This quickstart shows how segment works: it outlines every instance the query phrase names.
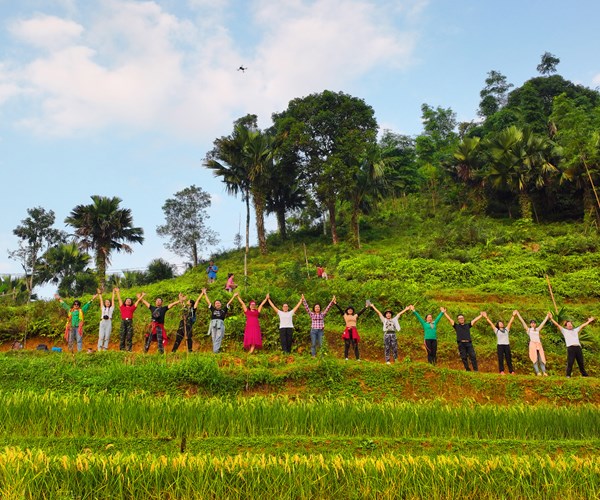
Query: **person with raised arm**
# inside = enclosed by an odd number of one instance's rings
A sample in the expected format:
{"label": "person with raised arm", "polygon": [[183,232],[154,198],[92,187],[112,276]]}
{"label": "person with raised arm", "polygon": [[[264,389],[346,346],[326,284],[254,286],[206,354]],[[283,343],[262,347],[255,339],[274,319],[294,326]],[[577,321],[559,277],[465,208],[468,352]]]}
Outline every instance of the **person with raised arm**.
{"label": "person with raised arm", "polygon": [[136,294],[137,300],[134,305],[133,299],[129,297],[125,299],[125,302],[122,301],[120,293],[120,288],[116,287],[113,289],[116,293],[119,304],[121,318],[120,333],[120,351],[126,350],[130,352],[132,351],[133,337],[134,330],[133,323],[133,317],[134,313],[145,294],[138,293]]}
{"label": "person with raised arm", "polygon": [[318,303],[314,304],[312,311],[309,307],[304,295],[302,293],[301,300],[306,311],[309,315],[311,319],[311,328],[310,332],[311,342],[311,356],[315,358],[317,350],[321,348],[324,331],[324,317],[327,315],[335,300],[335,295],[325,309],[324,311],[321,311],[321,305]]}
{"label": "person with raised arm", "polygon": [[288,303],[283,303],[281,311],[276,307],[269,296],[268,299],[269,304],[274,311],[279,317],[280,323],[279,327],[280,333],[280,342],[283,353],[291,353],[292,344],[293,342],[293,333],[294,329],[293,322],[293,316],[296,312],[302,303],[302,299],[301,298],[294,308],[290,310]]}
{"label": "person with raised arm", "polygon": [[167,341],[167,333],[164,324],[166,312],[175,306],[180,303],[182,295],[180,294],[177,300],[165,306],[163,305],[163,301],[160,297],[155,300],[155,305],[150,305],[149,302],[144,299],[145,293],[142,293],[142,303],[151,311],[151,321],[150,330],[146,335],[146,340],[144,346],[144,352],[147,353],[151,343],[156,336],[158,348],[158,352],[162,354],[164,353],[164,345]]}
{"label": "person with raised arm", "polygon": [[401,329],[399,322],[399,318],[411,308],[408,306],[394,317],[392,310],[386,310],[383,314],[377,309],[375,305],[371,303],[370,306],[378,315],[383,325],[384,339],[384,355],[386,364],[391,364],[390,361],[392,355],[396,363],[398,359],[398,349],[397,334]]}
{"label": "person with raised arm", "polygon": [[101,317],[99,325],[98,351],[107,350],[108,348],[110,338],[112,331],[112,320],[114,311],[115,295],[115,291],[113,288],[111,300],[107,299],[103,300],[101,290],[98,288],[97,293],[101,307]]}
{"label": "person with raised arm", "polygon": [[344,319],[345,327],[342,337],[344,340],[344,357],[347,361],[350,347],[353,346],[356,360],[360,361],[359,347],[360,337],[356,327],[358,318],[369,308],[371,302],[367,301],[365,307],[356,314],[353,306],[348,306],[344,311],[337,303],[337,299],[334,298],[334,304]]}
{"label": "person with raised arm", "polygon": [[70,307],[57,293],[53,296],[68,313],[68,318],[65,327],[65,337],[67,341],[69,351],[73,352],[75,343],[76,343],[78,352],[82,351],[82,344],[84,320],[85,315],[93,301],[97,297],[96,293],[93,298],[82,306],[80,300],[75,300]]}
{"label": "person with raised arm", "polygon": [[471,334],[471,328],[482,318],[481,314],[469,322],[465,322],[465,318],[463,314],[458,314],[456,323],[448,314],[446,308],[443,307],[439,308],[455,330],[457,338],[458,351],[466,371],[471,371],[469,364],[469,358],[472,365],[473,371],[478,371],[478,367],[475,350],[473,346]]}
{"label": "person with raised arm", "polygon": [[244,349],[248,349],[248,353],[251,354],[257,349],[262,348],[262,338],[259,320],[259,317],[263,307],[269,298],[269,294],[268,293],[258,307],[257,306],[255,301],[252,299],[247,307],[239,294],[236,295],[246,317],[246,323],[244,333]]}
{"label": "person with raised arm", "polygon": [[546,359],[543,347],[541,342],[540,333],[549,318],[548,314],[538,327],[535,320],[530,320],[529,328],[518,310],[516,313],[530,340],[529,345],[529,357],[533,364],[534,370],[537,376],[547,376],[546,365]]}
{"label": "person with raised arm", "polygon": [[505,360],[510,374],[513,375],[515,374],[512,363],[512,358],[509,340],[509,332],[513,322],[518,312],[515,309],[507,325],[505,325],[503,321],[499,321],[495,324],[491,321],[486,312],[481,313],[491,327],[497,337],[497,355],[499,371],[501,375],[505,375],[504,366],[504,362]]}
{"label": "person with raised arm", "polygon": [[211,302],[207,294],[206,289],[202,290],[209,309],[211,314],[211,316],[208,333],[211,336],[213,345],[213,353],[219,353],[224,336],[225,330],[225,326],[224,321],[230,309],[231,303],[238,294],[234,293],[223,309],[221,301],[215,299],[214,306]]}
{"label": "person with raised arm", "polygon": [[180,344],[185,336],[187,343],[188,352],[192,352],[193,343],[192,336],[193,325],[196,320],[196,311],[200,300],[204,292],[203,290],[195,301],[180,294],[180,300],[182,307],[182,314],[176,335],[175,341],[173,345],[172,352],[176,352]]}
{"label": "person with raised arm", "polygon": [[421,316],[415,309],[414,305],[409,305],[411,310],[421,324],[424,330],[424,345],[427,352],[427,360],[429,364],[436,365],[437,361],[437,326],[444,313],[440,311],[436,318],[434,319],[432,314],[428,313],[424,320]]}
{"label": "person with raised arm", "polygon": [[567,355],[566,376],[570,378],[572,373],[572,369],[575,361],[576,361],[581,374],[584,378],[588,376],[584,366],[583,353],[579,338],[579,332],[596,319],[593,317],[589,317],[587,321],[575,328],[573,325],[572,321],[565,321],[563,327],[556,321],[555,321],[551,312],[549,312],[549,317],[552,322],[559,330],[563,335],[567,348]]}

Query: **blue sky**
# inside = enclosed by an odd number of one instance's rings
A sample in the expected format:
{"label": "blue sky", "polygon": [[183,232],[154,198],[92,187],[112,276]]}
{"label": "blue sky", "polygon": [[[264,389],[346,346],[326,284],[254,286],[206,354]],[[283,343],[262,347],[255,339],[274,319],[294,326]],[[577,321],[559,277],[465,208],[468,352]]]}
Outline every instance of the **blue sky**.
{"label": "blue sky", "polygon": [[[600,87],[600,44],[596,25],[600,15],[600,1],[508,0],[499,3],[485,0],[186,0],[127,1],[123,0],[0,0],[0,164],[5,184],[0,201],[0,274],[17,274],[22,271],[6,252],[18,246],[12,231],[26,215],[27,208],[39,206],[56,211],[57,227],[66,229],[63,220],[75,205],[89,203],[91,195],[119,196],[132,211],[135,224],[144,228],[147,241],[130,255],[114,255],[110,271],[145,267],[158,256],[178,264],[184,260],[168,252],[154,230],[164,221],[161,205],[178,190],[195,183],[213,195],[209,223],[220,235],[219,248],[231,248],[244,208],[240,201],[227,195],[220,181],[201,165],[215,138],[231,133],[233,120],[248,113],[257,113],[261,127],[269,126],[271,113],[284,110],[291,99],[327,89],[349,93],[373,106],[380,127],[415,136],[421,131],[420,108],[423,103],[452,108],[461,120],[475,120],[480,91],[489,70],[501,71],[516,87],[535,75],[541,54],[547,51],[561,58],[557,71],[566,78],[592,88]],[[235,71],[240,64],[249,67],[245,73]]]}

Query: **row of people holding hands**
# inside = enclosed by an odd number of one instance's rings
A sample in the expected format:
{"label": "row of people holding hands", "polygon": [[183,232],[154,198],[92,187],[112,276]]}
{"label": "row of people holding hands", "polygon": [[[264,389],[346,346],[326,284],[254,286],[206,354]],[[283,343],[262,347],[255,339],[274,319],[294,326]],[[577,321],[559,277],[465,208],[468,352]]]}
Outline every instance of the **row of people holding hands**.
{"label": "row of people holding hands", "polygon": [[211,302],[205,288],[194,301],[182,294],[172,303],[164,306],[161,298],[157,298],[153,306],[145,300],[146,293],[137,293],[135,303],[132,297],[122,300],[119,287],[112,290],[112,299],[103,299],[100,289],[90,302],[83,305],[76,299],[70,308],[58,295],[54,296],[68,312],[65,336],[71,350],[76,342],[81,351],[84,318],[93,300],[99,298],[101,306],[98,349],[106,350],[110,339],[116,294],[121,315],[120,349],[132,351],[133,315],[141,301],[151,312],[151,321],[143,350],[148,351],[152,341],[156,338],[159,352],[164,352],[166,337],[164,322],[167,311],[178,304],[182,306],[182,313],[173,348],[175,352],[185,337],[188,349],[192,351],[192,332],[200,299],[205,298],[210,315],[208,334],[212,337],[213,352],[219,353],[225,332],[225,319],[230,311],[231,303],[237,298],[246,318],[244,333],[244,348],[250,353],[262,347],[262,337],[259,318],[263,308],[267,302],[279,318],[280,342],[283,353],[291,353],[294,331],[293,316],[302,305],[310,318],[311,355],[315,356],[322,343],[326,317],[332,307],[336,308],[345,323],[342,338],[344,342],[344,356],[347,360],[351,348],[356,359],[360,360],[359,346],[360,336],[357,327],[358,318],[367,310],[373,309],[382,321],[385,362],[389,364],[398,359],[398,341],[397,334],[400,330],[399,318],[410,310],[422,326],[424,334],[424,346],[429,364],[437,364],[437,326],[442,317],[446,318],[455,331],[459,355],[466,370],[478,370],[477,359],[471,335],[471,329],[481,318],[485,319],[497,337],[498,373],[505,374],[505,362],[509,374],[514,374],[509,338],[509,334],[514,320],[518,318],[529,338],[529,355],[536,374],[540,376],[547,375],[545,354],[539,334],[549,319],[554,323],[564,337],[567,348],[567,360],[566,375],[571,376],[573,366],[576,361],[582,375],[587,377],[579,336],[580,331],[595,320],[591,317],[576,328],[570,320],[560,325],[549,312],[539,325],[533,319],[527,324],[518,310],[514,310],[507,324],[502,321],[494,323],[484,311],[468,323],[461,313],[454,320],[443,306],[435,318],[432,313],[422,317],[412,304],[395,314],[390,309],[382,312],[367,299],[364,308],[357,312],[352,306],[341,308],[335,295],[324,309],[318,302],[310,308],[303,294],[292,309],[286,302],[279,309],[267,294],[260,304],[253,300],[246,304],[238,292],[225,304],[218,300]]}

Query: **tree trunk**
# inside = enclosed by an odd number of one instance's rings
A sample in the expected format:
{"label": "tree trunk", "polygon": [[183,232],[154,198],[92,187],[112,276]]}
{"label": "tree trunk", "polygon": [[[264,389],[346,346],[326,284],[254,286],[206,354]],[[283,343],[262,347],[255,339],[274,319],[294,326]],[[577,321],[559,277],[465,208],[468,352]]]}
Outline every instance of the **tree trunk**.
{"label": "tree trunk", "polygon": [[528,193],[524,192],[520,192],[518,196],[521,216],[521,219],[526,220],[532,221],[532,203]]}
{"label": "tree trunk", "polygon": [[264,223],[264,214],[266,202],[264,195],[255,192],[253,195],[253,200],[255,211],[257,234],[260,252],[263,256],[267,254],[267,250],[266,237]]}
{"label": "tree trunk", "polygon": [[584,182],[583,191],[583,198],[584,220],[584,224],[587,226],[596,225],[597,228],[600,228],[600,213],[590,184]]}
{"label": "tree trunk", "polygon": [[355,248],[360,248],[359,220],[360,212],[357,204],[353,202],[352,206],[351,221],[352,239],[352,243]]}
{"label": "tree trunk", "polygon": [[193,243],[192,248],[192,255],[193,265],[195,268],[198,264],[198,253],[197,244],[195,243]]}
{"label": "tree trunk", "polygon": [[99,288],[103,290],[105,284],[106,274],[106,255],[100,247],[96,254],[96,272],[97,272]]}
{"label": "tree trunk", "polygon": [[279,233],[282,240],[286,240],[287,238],[287,232],[285,215],[285,208],[278,208],[276,212],[277,221]]}
{"label": "tree trunk", "polygon": [[249,241],[250,221],[250,200],[249,202],[250,197],[249,192],[250,191],[246,190],[245,198],[246,204],[246,238],[245,253],[248,254],[249,250]]}
{"label": "tree trunk", "polygon": [[330,200],[327,204],[331,229],[332,243],[336,246],[339,242],[337,231],[336,212],[335,200]]}

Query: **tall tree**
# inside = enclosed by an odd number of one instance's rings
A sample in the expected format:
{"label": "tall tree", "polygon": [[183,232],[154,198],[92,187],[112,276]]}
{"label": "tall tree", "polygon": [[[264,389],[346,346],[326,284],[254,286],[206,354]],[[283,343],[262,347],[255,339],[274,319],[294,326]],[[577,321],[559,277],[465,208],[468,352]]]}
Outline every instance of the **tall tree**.
{"label": "tall tree", "polygon": [[96,268],[101,288],[104,285],[107,265],[110,264],[110,258],[113,251],[119,252],[132,253],[131,243],[144,243],[143,228],[133,227],[133,218],[130,209],[120,208],[121,199],[117,197],[106,197],[98,195],[93,195],[91,205],[77,205],[65,219],[65,223],[73,227],[80,247],[84,250],[94,252]]}
{"label": "tall tree", "polygon": [[543,75],[548,75],[552,73],[556,73],[556,66],[560,63],[560,59],[554,55],[546,51],[541,57],[541,61],[536,68],[539,73]]}
{"label": "tall tree", "polygon": [[31,297],[34,287],[38,282],[37,275],[40,269],[40,260],[43,254],[51,247],[65,241],[65,233],[52,227],[55,221],[55,213],[51,210],[47,211],[41,207],[34,207],[36,208],[27,209],[28,217],[22,220],[20,225],[13,230],[13,234],[19,238],[19,249],[9,252],[10,258],[19,262],[24,270],[27,289]]}
{"label": "tall tree", "polygon": [[289,152],[293,152],[300,163],[307,189],[311,192],[328,213],[333,244],[339,243],[337,227],[337,210],[340,194],[356,186],[359,163],[356,159],[361,158],[376,141],[377,127],[373,109],[361,99],[339,92],[326,91],[292,100],[284,112],[272,114],[278,142]]}
{"label": "tall tree", "polygon": [[497,71],[493,70],[488,72],[488,76],[485,81],[486,86],[480,91],[480,95],[481,99],[478,112],[479,115],[486,118],[497,112],[507,104],[508,97],[508,93],[513,84],[507,82],[506,76]]}
{"label": "tall tree", "polygon": [[600,228],[600,106],[593,106],[584,99],[574,100],[563,94],[555,98],[551,121],[556,131],[554,138],[562,148],[563,158],[562,180],[568,180],[574,183],[578,188],[583,190],[583,202],[584,220],[588,223],[594,221],[597,227]]}
{"label": "tall tree", "polygon": [[165,224],[158,226],[156,230],[158,235],[162,237],[169,237],[170,241],[165,244],[166,248],[181,256],[190,258],[194,267],[198,265],[200,251],[207,245],[213,245],[218,243],[217,233],[206,227],[206,222],[209,217],[206,211],[211,205],[211,196],[200,188],[193,185],[176,193],[173,198],[168,198],[162,207],[166,220]]}

